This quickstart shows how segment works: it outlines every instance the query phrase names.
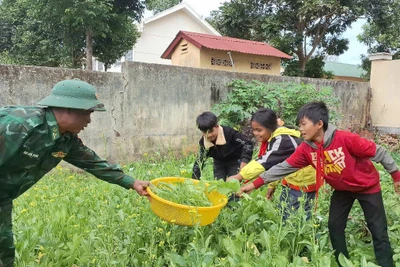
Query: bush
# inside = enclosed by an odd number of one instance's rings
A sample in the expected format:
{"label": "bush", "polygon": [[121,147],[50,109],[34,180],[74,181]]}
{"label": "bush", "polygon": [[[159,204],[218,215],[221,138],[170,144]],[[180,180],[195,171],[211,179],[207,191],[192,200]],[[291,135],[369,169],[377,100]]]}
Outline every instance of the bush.
{"label": "bush", "polygon": [[214,105],[212,110],[219,118],[219,123],[228,126],[241,130],[253,113],[262,107],[270,108],[275,111],[278,115],[284,119],[287,125],[297,125],[296,119],[298,110],[306,103],[314,101],[324,101],[330,110],[330,122],[335,123],[339,121],[340,117],[334,108],[340,105],[340,99],[333,95],[333,88],[329,87],[324,87],[317,89],[315,85],[309,84],[285,83],[274,83],[268,84],[257,81],[248,82],[243,80],[236,80],[227,85],[233,89],[228,93],[227,98],[223,101]]}

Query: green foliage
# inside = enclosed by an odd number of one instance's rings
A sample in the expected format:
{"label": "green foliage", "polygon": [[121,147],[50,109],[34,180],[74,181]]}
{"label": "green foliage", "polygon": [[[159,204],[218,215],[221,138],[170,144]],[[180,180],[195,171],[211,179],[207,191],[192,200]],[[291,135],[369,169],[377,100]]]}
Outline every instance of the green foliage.
{"label": "green foliage", "polygon": [[302,1],[290,0],[268,0],[264,1],[242,0],[232,0],[222,4],[218,10],[212,12],[209,20],[223,35],[240,38],[266,42],[290,55],[295,54],[299,62],[299,69],[304,72],[306,64],[310,58],[317,53],[323,55],[339,55],[348,49],[348,40],[341,37],[343,32],[360,16],[363,14],[359,1],[352,0],[340,1],[331,0],[327,1],[311,0]]}
{"label": "green foliage", "polygon": [[[188,227],[167,223],[152,213],[148,200],[132,191],[99,180],[88,174],[73,172],[57,167],[32,188],[13,202],[13,228],[17,253],[15,267],[36,266],[138,266],[148,267],[169,266],[183,267],[202,266],[225,267],[237,266],[296,267],[304,266],[315,267],[321,266],[332,267],[336,266],[328,232],[328,218],[330,194],[321,191],[318,200],[318,209],[307,222],[302,208],[283,223],[278,208],[279,196],[270,201],[265,199],[265,189],[256,190],[250,194],[252,201],[242,200],[222,209],[215,222],[210,225],[202,227]],[[123,165],[124,170],[134,177],[150,180],[161,177],[181,176],[190,177],[190,169],[195,159],[194,155],[180,159],[170,156],[146,155],[143,160]],[[366,229],[361,207],[356,205],[352,209],[346,230],[347,241],[350,258],[346,263],[350,266],[361,267],[376,264],[370,233]],[[400,209],[398,196],[395,195],[390,175],[383,171],[381,177],[382,192],[388,221],[388,233],[394,253],[395,264],[400,265]],[[206,177],[213,178],[212,167],[203,172]]]}
{"label": "green foliage", "polygon": [[326,87],[316,88],[315,85],[309,84],[285,83],[275,83],[267,84],[257,81],[247,82],[243,80],[235,80],[229,85],[232,89],[228,94],[225,100],[213,106],[212,110],[219,118],[219,122],[223,125],[239,128],[257,109],[264,107],[272,109],[285,120],[286,124],[292,125],[296,125],[296,118],[298,110],[305,104],[312,101],[324,101],[330,109],[330,122],[337,123],[341,116],[334,109],[340,104],[340,100],[335,96],[331,87]]}
{"label": "green foliage", "polygon": [[311,58],[307,63],[304,71],[301,70],[299,65],[299,61],[297,60],[291,60],[285,64],[285,71],[281,74],[285,76],[299,77],[322,78],[332,79],[334,74],[330,71],[324,71],[324,67],[325,63],[324,61],[324,57],[320,56],[316,56],[316,57]]}
{"label": "green foliage", "polygon": [[0,53],[7,52],[12,61],[19,64],[49,66],[56,67],[60,66],[76,68],[81,68],[86,56],[85,51],[91,50],[88,40],[92,39],[95,46],[92,54],[103,58],[108,63],[117,59],[133,46],[138,34],[132,21],[141,17],[144,7],[140,1],[112,0],[92,0],[88,1],[72,0],[42,0],[34,1],[22,0],[18,1],[10,0],[0,1],[0,29],[4,29],[0,34]]}
{"label": "green foliage", "polygon": [[159,13],[178,4],[182,2],[182,0],[146,0],[146,8],[151,11],[155,14]]}
{"label": "green foliage", "polygon": [[132,45],[137,42],[140,34],[135,26],[134,27],[130,18],[123,15],[117,14],[112,20],[113,22],[110,21],[110,31],[113,34],[108,34],[100,36],[94,40],[93,47],[94,52],[93,54],[100,62],[104,63],[106,69],[113,64],[116,60],[124,55],[128,50],[132,49]]}
{"label": "green foliage", "polygon": [[4,52],[0,52],[0,64],[13,64],[13,60],[10,57],[8,52],[6,51],[2,51]]}
{"label": "green foliage", "polygon": [[[379,52],[387,52],[392,54],[394,59],[400,59],[400,0],[384,0],[380,1],[372,0],[366,3],[368,12],[366,16],[367,20],[362,29],[362,33],[357,36],[358,40],[368,46],[368,54],[371,54]],[[367,55],[362,55],[361,58],[362,62],[361,67],[365,70],[366,74],[363,78],[369,80],[371,69],[371,64]]]}

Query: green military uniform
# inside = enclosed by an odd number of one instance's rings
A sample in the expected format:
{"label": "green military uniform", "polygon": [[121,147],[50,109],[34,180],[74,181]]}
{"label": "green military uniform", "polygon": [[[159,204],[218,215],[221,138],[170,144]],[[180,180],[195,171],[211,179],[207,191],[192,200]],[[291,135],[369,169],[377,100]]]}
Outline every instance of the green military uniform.
{"label": "green military uniform", "polygon": [[15,251],[13,240],[11,214],[12,216],[12,201],[31,187],[62,160],[66,161],[94,175],[98,178],[121,186],[128,189],[134,182],[133,178],[124,174],[118,165],[113,165],[102,159],[93,151],[84,145],[77,135],[68,132],[60,134],[56,118],[51,109],[46,108],[13,106],[0,108],[0,266],[13,266]]}

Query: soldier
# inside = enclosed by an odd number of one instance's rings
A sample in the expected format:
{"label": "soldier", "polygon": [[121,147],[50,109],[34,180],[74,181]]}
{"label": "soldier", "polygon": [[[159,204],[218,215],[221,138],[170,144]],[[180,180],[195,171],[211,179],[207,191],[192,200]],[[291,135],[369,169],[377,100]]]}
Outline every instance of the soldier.
{"label": "soldier", "polygon": [[13,243],[12,222],[12,201],[31,187],[62,160],[82,169],[107,182],[117,184],[127,189],[133,188],[140,196],[149,196],[145,189],[149,185],[148,181],[135,180],[123,172],[118,165],[114,165],[102,159],[92,150],[84,145],[77,134],[91,122],[90,116],[93,111],[105,111],[104,105],[97,99],[96,90],[91,84],[78,80],[65,80],[56,84],[52,90],[51,94],[39,102],[40,107],[11,106],[0,108],[0,267],[13,266],[15,255],[15,248]]}

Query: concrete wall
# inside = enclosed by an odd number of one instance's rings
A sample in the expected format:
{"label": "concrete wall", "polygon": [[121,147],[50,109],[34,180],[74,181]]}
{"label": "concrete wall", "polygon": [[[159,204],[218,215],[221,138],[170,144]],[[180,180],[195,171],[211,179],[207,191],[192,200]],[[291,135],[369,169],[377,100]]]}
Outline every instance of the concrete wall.
{"label": "concrete wall", "polygon": [[372,90],[371,115],[372,125],[380,130],[390,133],[400,134],[400,118],[399,114],[400,96],[400,60],[377,59],[372,61],[370,82]]}
{"label": "concrete wall", "polygon": [[53,68],[0,65],[0,106],[11,105],[34,105],[49,93],[53,85],[61,80],[71,78],[79,78],[93,84],[98,90],[99,99],[104,102],[108,112],[97,112],[93,114],[91,125],[80,135],[85,144],[94,149],[100,156],[119,162],[127,162],[131,161],[147,152],[159,152],[163,154],[169,151],[174,151],[180,154],[188,150],[192,151],[196,149],[198,140],[201,136],[195,125],[195,119],[198,114],[209,109],[213,103],[225,98],[229,89],[225,85],[235,79],[256,80],[269,83],[282,82],[314,83],[319,88],[323,86],[332,86],[335,90],[335,94],[342,99],[342,104],[338,109],[345,116],[341,122],[341,128],[347,128],[356,125],[365,125],[367,121],[368,101],[368,83],[360,83],[340,81],[285,77],[211,70],[131,62],[123,66],[123,73],[109,73]]}

